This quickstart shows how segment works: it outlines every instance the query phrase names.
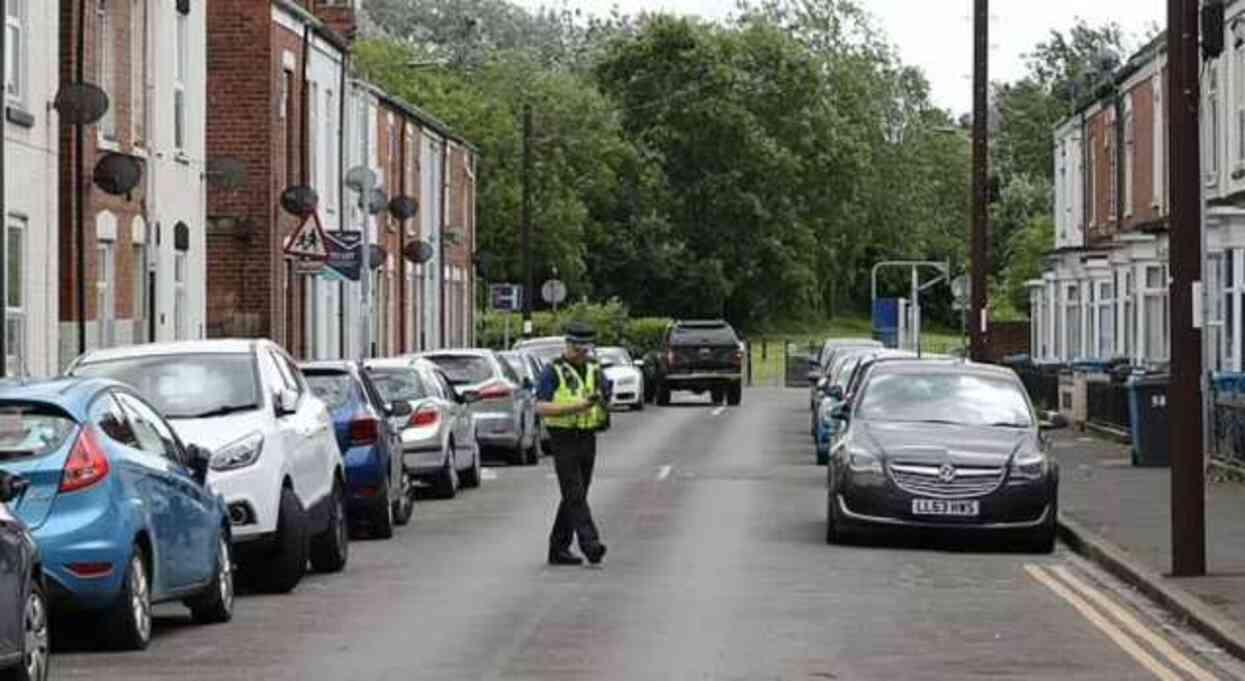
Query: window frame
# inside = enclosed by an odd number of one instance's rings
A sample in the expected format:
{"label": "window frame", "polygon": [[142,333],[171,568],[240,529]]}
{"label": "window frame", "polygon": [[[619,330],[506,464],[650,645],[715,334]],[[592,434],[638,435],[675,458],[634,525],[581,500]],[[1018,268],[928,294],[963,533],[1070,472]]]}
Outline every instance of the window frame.
{"label": "window frame", "polygon": [[[27,237],[29,226],[26,219],[10,215],[6,223],[5,241],[6,251],[5,296],[6,326],[4,330],[6,337],[6,351],[10,373],[23,367],[23,360],[25,354],[27,323],[25,277],[27,273],[26,252]],[[13,240],[15,233],[19,240],[15,248]]]}
{"label": "window frame", "polygon": [[102,347],[112,347],[115,341],[116,303],[116,243],[114,239],[101,238],[96,240],[96,319],[99,326],[99,342]]}
{"label": "window frame", "polygon": [[[128,417],[131,427],[138,441],[140,451],[169,460],[185,467],[187,458],[182,445],[175,433],[162,419],[158,411],[133,393],[123,390],[116,390],[113,397]],[[160,441],[160,452],[152,452],[139,434],[142,427],[141,423],[149,423],[151,429]]]}
{"label": "window frame", "polygon": [[132,0],[131,5],[130,66],[131,110],[131,123],[132,145],[141,149],[148,145],[146,128],[148,57],[148,0]]}
{"label": "window frame", "polygon": [[6,68],[4,88],[5,101],[25,108],[28,92],[29,37],[28,32],[29,17],[28,8],[28,0],[7,0],[5,17],[6,45]]}
{"label": "window frame", "polygon": [[[97,86],[107,94],[110,102],[115,102],[117,89],[116,76],[117,61],[114,40],[108,38],[115,36],[112,18],[112,7],[109,0],[98,0],[96,7],[96,33],[95,38],[96,48],[95,61]],[[114,149],[118,141],[115,104],[106,108],[103,116],[97,124],[102,146]]]}
{"label": "window frame", "polygon": [[1135,194],[1133,184],[1135,178],[1136,146],[1136,120],[1131,94],[1125,99],[1124,112],[1124,217],[1131,217],[1134,213],[1133,203]]}

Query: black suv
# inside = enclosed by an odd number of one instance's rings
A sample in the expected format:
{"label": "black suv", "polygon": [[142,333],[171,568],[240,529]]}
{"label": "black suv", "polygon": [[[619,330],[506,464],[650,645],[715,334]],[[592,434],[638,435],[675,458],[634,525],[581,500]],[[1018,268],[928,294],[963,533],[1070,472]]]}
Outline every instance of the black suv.
{"label": "black suv", "polygon": [[714,403],[725,402],[733,406],[741,403],[744,347],[731,325],[721,320],[676,321],[667,329],[656,367],[656,398],[659,405],[669,405],[671,392],[677,390],[691,391],[697,394],[710,393]]}

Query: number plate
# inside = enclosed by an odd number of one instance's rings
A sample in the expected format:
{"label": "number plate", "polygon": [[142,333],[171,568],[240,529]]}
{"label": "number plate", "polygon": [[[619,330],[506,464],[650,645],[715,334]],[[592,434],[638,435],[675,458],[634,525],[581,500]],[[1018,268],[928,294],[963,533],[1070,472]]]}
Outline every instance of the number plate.
{"label": "number plate", "polygon": [[927,499],[916,499],[911,503],[914,515],[927,515],[973,517],[979,515],[979,503],[975,500],[949,500]]}

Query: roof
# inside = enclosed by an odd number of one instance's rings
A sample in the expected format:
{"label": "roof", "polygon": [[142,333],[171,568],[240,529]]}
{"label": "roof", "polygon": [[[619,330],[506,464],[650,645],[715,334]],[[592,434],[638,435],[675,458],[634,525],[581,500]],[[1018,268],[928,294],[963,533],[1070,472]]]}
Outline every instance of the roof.
{"label": "roof", "polygon": [[74,363],[79,364],[95,363],[133,357],[148,357],[184,354],[250,354],[259,341],[255,339],[220,339],[218,340],[203,340],[142,344],[89,351]]}

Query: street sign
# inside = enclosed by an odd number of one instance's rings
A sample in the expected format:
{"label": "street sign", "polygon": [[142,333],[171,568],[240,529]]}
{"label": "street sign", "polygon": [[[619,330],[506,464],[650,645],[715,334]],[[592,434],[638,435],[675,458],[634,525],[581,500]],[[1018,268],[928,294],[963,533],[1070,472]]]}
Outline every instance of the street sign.
{"label": "street sign", "polygon": [[325,261],[320,259],[308,258],[300,258],[293,259],[293,272],[297,275],[304,275],[311,276],[318,275],[325,269]]}
{"label": "street sign", "polygon": [[959,311],[967,309],[971,292],[971,282],[968,275],[960,275],[951,281],[950,285],[953,297],[953,309]]}
{"label": "street sign", "polygon": [[490,286],[490,299],[493,309],[500,311],[516,312],[521,310],[523,306],[523,287],[515,284],[495,284]]}
{"label": "street sign", "polygon": [[325,240],[325,234],[323,230],[317,213],[313,212],[307,217],[302,226],[285,241],[284,251],[287,255],[324,261],[328,259],[329,254]]}
{"label": "street sign", "polygon": [[541,290],[542,299],[547,303],[557,305],[563,302],[567,296],[567,288],[562,280],[552,279],[544,283]]}

